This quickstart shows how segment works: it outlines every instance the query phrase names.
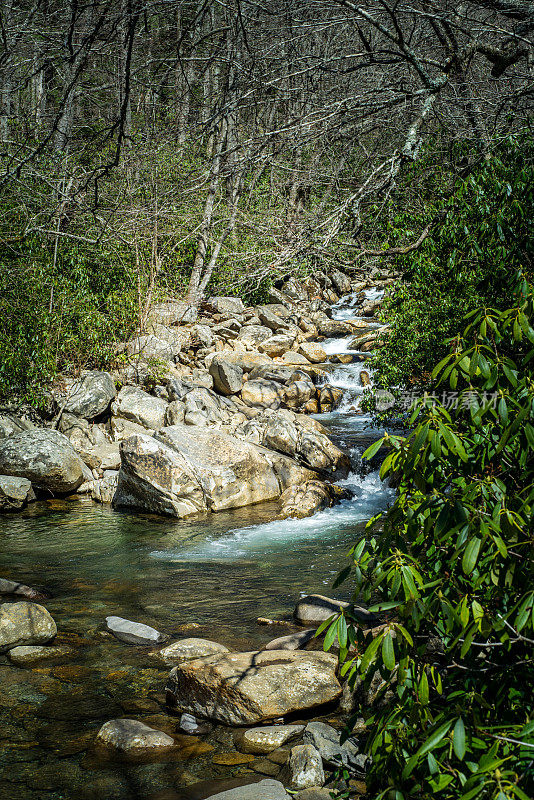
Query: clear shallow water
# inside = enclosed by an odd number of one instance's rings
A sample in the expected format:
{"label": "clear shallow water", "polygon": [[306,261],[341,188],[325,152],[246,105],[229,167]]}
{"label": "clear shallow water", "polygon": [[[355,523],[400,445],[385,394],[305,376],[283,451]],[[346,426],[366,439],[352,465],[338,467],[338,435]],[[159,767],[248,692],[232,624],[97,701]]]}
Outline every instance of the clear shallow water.
{"label": "clear shallow water", "polygon": [[[343,484],[354,492],[354,498],[305,520],[273,520],[278,508],[273,503],[184,521],[116,512],[86,500],[52,501],[35,505],[22,514],[0,518],[0,575],[50,589],[53,598],[45,603],[59,625],[57,643],[71,646],[74,656],[57,664],[44,663],[31,670],[13,667],[5,656],[0,656],[0,796],[4,800],[102,800],[196,800],[195,790],[186,788],[203,779],[245,774],[246,766],[222,767],[211,762],[214,754],[231,751],[231,732],[220,727],[201,741],[185,736],[178,750],[156,763],[127,765],[101,761],[92,750],[93,738],[103,722],[117,716],[132,716],[167,732],[176,732],[176,721],[163,712],[167,668],[146,648],[131,647],[117,641],[103,630],[104,617],[114,614],[147,623],[173,637],[194,636],[216,639],[232,649],[251,650],[294,628],[257,625],[257,617],[289,619],[296,600],[303,592],[329,593],[349,549],[368,518],[392,501],[392,492],[380,482],[376,472],[363,476],[360,467],[361,452],[383,432],[371,427],[369,418],[342,410],[318,416],[353,459],[355,470]],[[348,398],[361,394],[359,375],[362,364],[335,365],[335,380],[346,389]],[[341,302],[335,315],[347,311]]]}

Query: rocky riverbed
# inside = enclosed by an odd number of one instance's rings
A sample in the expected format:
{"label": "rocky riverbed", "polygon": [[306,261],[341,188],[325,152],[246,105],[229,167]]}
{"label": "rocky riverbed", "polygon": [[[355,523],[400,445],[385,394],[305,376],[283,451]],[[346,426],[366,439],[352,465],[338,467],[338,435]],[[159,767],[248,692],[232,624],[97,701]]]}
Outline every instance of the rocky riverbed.
{"label": "rocky riverbed", "polygon": [[[359,486],[353,479],[354,447],[364,439],[346,428],[365,382],[364,360],[381,327],[374,317],[388,279],[354,282],[338,271],[323,281],[290,282],[273,291],[270,304],[248,309],[236,298],[212,298],[198,311],[173,301],[154,308],[148,332],[124,345],[123,367],[114,374],[89,372],[53,388],[48,421],[10,411],[0,416],[0,506],[20,523],[38,516],[44,504],[64,510],[81,502],[112,504],[119,516],[162,514],[183,528],[201,521],[208,529],[225,515],[252,510],[267,538],[295,529],[301,518],[343,529],[344,514],[353,524]],[[31,701],[16,699],[17,692],[42,695],[39,720],[50,714],[47,746],[64,753],[72,775],[70,781],[48,778],[49,797],[95,797],[190,798],[287,798],[286,787],[303,800],[330,796],[322,787],[349,757],[353,772],[364,779],[365,763],[358,735],[341,747],[338,733],[353,704],[337,678],[335,657],[321,652],[313,631],[338,606],[319,596],[296,604],[292,617],[263,602],[263,634],[246,637],[245,630],[207,638],[208,627],[194,622],[159,628],[155,613],[103,614],[85,637],[72,633],[72,617],[62,630],[61,590],[54,585],[51,598],[2,564],[0,588],[6,599],[0,610],[0,664],[11,707],[21,714],[36,712]],[[77,719],[90,722],[77,744],[65,745],[57,717],[57,688],[76,698],[64,732]],[[96,678],[93,667],[106,648],[125,665]],[[0,764],[20,759],[11,729],[0,745]],[[29,797],[37,797],[30,756],[13,787],[26,775]],[[253,784],[243,788],[200,780],[207,774],[213,779]],[[380,623],[362,613],[362,624],[370,628]],[[84,769],[99,775],[97,781],[83,781]],[[358,778],[350,790],[360,794],[365,788]],[[118,778],[120,773],[136,784],[135,791]],[[91,652],[90,667],[83,665],[82,651]],[[232,537],[225,537],[223,547],[232,552]],[[27,753],[43,746],[30,741]]]}

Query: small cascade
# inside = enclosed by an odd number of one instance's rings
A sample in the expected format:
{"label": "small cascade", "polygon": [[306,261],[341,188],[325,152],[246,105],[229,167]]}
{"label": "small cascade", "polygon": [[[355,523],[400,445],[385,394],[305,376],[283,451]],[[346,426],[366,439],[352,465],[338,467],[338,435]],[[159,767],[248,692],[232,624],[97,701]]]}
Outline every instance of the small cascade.
{"label": "small cascade", "polygon": [[338,413],[349,413],[358,409],[365,387],[361,375],[362,371],[367,373],[371,382],[366,385],[372,385],[372,374],[366,362],[356,362],[348,365],[339,365],[332,369],[329,380],[330,385],[342,389],[344,392],[343,400],[338,408]]}
{"label": "small cascade", "polygon": [[321,342],[321,346],[328,356],[339,354],[352,353],[357,352],[350,349],[350,344],[357,334],[354,334],[349,337],[343,338],[333,338],[327,339]]}

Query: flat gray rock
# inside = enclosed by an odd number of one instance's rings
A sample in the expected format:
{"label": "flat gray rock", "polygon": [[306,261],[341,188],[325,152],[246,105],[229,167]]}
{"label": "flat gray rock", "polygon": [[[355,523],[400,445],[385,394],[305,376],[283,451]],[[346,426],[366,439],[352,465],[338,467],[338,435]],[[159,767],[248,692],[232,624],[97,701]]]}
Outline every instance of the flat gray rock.
{"label": "flat gray rock", "polygon": [[116,616],[110,616],[106,618],[106,626],[107,630],[120,640],[130,644],[143,645],[152,645],[162,643],[167,637],[150,626],[140,623],[135,622]]}
{"label": "flat gray rock", "polygon": [[39,590],[16,581],[0,578],[0,594],[19,595],[31,600],[43,600],[47,595]]}
{"label": "flat gray rock", "polygon": [[209,796],[208,800],[288,800],[289,796],[284,787],[279,781],[269,779],[265,779],[257,783],[250,784],[232,789]]}

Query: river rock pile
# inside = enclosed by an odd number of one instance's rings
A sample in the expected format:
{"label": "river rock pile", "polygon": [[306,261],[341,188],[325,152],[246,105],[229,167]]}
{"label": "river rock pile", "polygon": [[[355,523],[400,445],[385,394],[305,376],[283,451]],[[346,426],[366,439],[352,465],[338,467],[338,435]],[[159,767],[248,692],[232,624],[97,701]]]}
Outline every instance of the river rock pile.
{"label": "river rock pile", "polygon": [[361,319],[332,320],[331,307],[343,294],[361,292],[361,301],[354,312],[372,317],[380,301],[366,302],[362,290],[390,282],[368,280],[355,283],[341,271],[333,270],[329,274],[301,281],[292,278],[270,292],[269,303],[247,308],[238,297],[211,297],[198,309],[178,300],[161,303],[152,308],[146,330],[122,346],[120,356],[124,365],[114,373],[88,371],[76,379],[65,379],[51,391],[56,414],[44,427],[12,413],[0,414],[0,511],[18,511],[37,496],[63,496],[74,492],[90,494],[95,501],[181,518],[198,513],[236,508],[268,500],[280,500],[280,516],[305,516],[337,502],[342,495],[332,482],[347,476],[350,466],[349,459],[330,439],[319,422],[307,415],[334,409],[344,392],[328,384],[328,375],[319,365],[328,359],[318,340],[325,337],[358,335],[355,341],[364,349],[377,338]]}

